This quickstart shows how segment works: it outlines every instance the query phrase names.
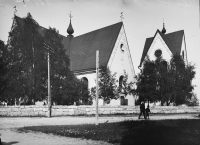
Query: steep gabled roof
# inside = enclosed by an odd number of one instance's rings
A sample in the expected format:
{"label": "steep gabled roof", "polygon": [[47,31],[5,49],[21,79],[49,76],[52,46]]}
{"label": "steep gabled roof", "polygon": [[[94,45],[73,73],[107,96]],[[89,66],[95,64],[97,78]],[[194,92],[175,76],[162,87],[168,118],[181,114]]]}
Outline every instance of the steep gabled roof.
{"label": "steep gabled roof", "polygon": [[144,59],[152,43],[154,39],[154,37],[150,38],[147,38],[145,43],[142,55],[140,63],[139,67],[140,66],[141,66]]}
{"label": "steep gabled roof", "polygon": [[[68,37],[61,35],[60,35],[63,39],[62,38],[62,43],[66,52],[66,56],[67,55],[70,57],[71,65],[70,67],[72,72],[73,71],[77,72],[89,70],[94,70],[96,66],[96,50],[99,50],[99,66],[106,66],[108,62],[113,49],[118,36],[120,31],[123,24],[124,23],[120,22],[94,31],[75,37]],[[38,31],[43,35],[46,28],[39,26]],[[17,16],[16,15],[17,20],[23,25],[23,19]]]}
{"label": "steep gabled roof", "polygon": [[183,38],[184,34],[184,30],[179,30],[181,31],[171,32],[173,33],[168,33],[166,36],[168,40],[172,43],[177,53],[180,54],[182,43]]}
{"label": "steep gabled roof", "polygon": [[140,63],[139,67],[140,66],[141,66],[143,61],[144,61],[145,56],[146,56],[149,49],[157,34],[158,33],[159,33],[163,40],[166,44],[172,53],[173,54],[180,54],[182,44],[182,40],[184,35],[184,30],[182,30],[166,34],[164,34],[158,30],[157,30],[154,36],[154,37],[147,38],[144,46],[143,52]]}
{"label": "steep gabled roof", "polygon": [[76,37],[72,39],[70,46],[71,50],[71,67],[72,71],[79,71],[91,69],[95,69],[96,65],[96,50],[99,50],[99,65],[102,66],[106,66],[108,62],[113,49],[123,23],[119,21],[119,23],[102,28]]}

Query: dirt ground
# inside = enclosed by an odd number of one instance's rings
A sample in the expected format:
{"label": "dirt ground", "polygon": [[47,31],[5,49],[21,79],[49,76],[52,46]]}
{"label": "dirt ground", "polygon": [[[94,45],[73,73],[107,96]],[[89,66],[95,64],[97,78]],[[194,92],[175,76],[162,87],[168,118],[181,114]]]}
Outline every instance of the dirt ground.
{"label": "dirt ground", "polygon": [[[18,133],[17,128],[27,126],[49,125],[62,125],[83,124],[93,124],[97,123],[95,117],[79,117],[68,116],[64,117],[54,117],[50,118],[42,117],[1,117],[0,120],[0,134],[1,140],[3,143],[3,145],[112,145],[106,142],[81,139],[64,137],[60,136],[56,136],[52,134],[48,134],[32,132],[19,132]],[[175,119],[200,119],[197,114],[173,114],[163,115],[159,114],[161,115],[152,115],[150,116],[150,120]],[[134,116],[119,116],[103,117],[99,117],[98,123],[111,122],[117,122],[127,120],[137,120],[139,121],[143,119],[138,120],[138,116],[136,115],[132,115]]]}

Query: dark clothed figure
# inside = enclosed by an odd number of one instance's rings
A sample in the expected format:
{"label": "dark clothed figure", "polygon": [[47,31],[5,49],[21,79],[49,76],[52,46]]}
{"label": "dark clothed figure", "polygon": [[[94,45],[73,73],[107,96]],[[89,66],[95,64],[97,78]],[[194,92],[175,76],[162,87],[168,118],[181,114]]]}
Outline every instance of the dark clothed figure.
{"label": "dark clothed figure", "polygon": [[146,109],[145,108],[146,118],[150,119],[149,118],[149,116],[150,110],[148,105]]}
{"label": "dark clothed figure", "polygon": [[140,117],[143,113],[144,119],[146,119],[145,112],[145,104],[142,102],[140,106],[140,113],[138,119],[140,119]]}

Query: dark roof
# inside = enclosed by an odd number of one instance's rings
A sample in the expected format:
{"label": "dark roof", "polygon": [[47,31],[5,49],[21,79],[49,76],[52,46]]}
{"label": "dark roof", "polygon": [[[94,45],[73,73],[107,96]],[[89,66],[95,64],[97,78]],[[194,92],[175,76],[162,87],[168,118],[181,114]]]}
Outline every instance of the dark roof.
{"label": "dark roof", "polygon": [[140,66],[141,66],[144,59],[147,54],[148,51],[157,33],[159,33],[162,38],[172,53],[173,54],[180,54],[182,44],[182,40],[184,35],[184,30],[182,30],[166,34],[164,34],[158,30],[157,30],[154,36],[154,37],[147,38],[144,46],[143,52],[140,63],[139,67]]}
{"label": "dark roof", "polygon": [[106,66],[108,62],[113,49],[120,30],[122,26],[123,22],[119,22],[119,23],[102,28],[76,37],[72,39],[72,41],[70,45],[71,51],[71,70],[74,71],[78,71],[91,69],[95,69],[96,65],[96,50],[99,50],[99,66]]}
{"label": "dark roof", "polygon": [[182,44],[182,40],[184,35],[184,30],[179,30],[181,31],[178,31],[171,33],[166,34],[166,36],[168,39],[173,45],[177,53],[180,54]]}
{"label": "dark roof", "polygon": [[[119,33],[121,28],[123,24],[124,23],[120,22],[94,31],[75,37],[71,36],[73,35],[64,36],[60,35],[63,39],[62,38],[62,43],[66,51],[66,55],[70,56],[71,65],[70,67],[72,71],[78,72],[83,71],[90,70],[94,70],[96,67],[96,50],[99,50],[99,66],[106,66],[108,62],[113,49]],[[38,30],[42,35],[46,28],[45,28],[40,26]],[[17,16],[16,15],[17,20],[23,25],[23,19]],[[71,43],[70,41],[71,38]]]}

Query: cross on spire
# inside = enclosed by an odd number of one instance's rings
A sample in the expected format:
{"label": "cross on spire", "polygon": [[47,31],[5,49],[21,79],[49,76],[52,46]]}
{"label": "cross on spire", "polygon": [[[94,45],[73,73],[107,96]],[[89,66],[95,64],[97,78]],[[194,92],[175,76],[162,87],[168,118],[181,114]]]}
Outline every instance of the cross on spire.
{"label": "cross on spire", "polygon": [[121,21],[123,21],[124,17],[123,18],[123,13],[122,11],[120,17]]}
{"label": "cross on spire", "polygon": [[14,8],[14,13],[16,16],[17,11],[16,6],[12,7]]}
{"label": "cross on spire", "polygon": [[70,19],[74,16],[71,15],[71,10],[69,15]]}
{"label": "cross on spire", "polygon": [[70,23],[69,26],[67,30],[67,33],[70,35],[72,35],[74,32],[71,22],[71,18],[73,17],[71,14],[71,10],[69,15],[70,19]]}

